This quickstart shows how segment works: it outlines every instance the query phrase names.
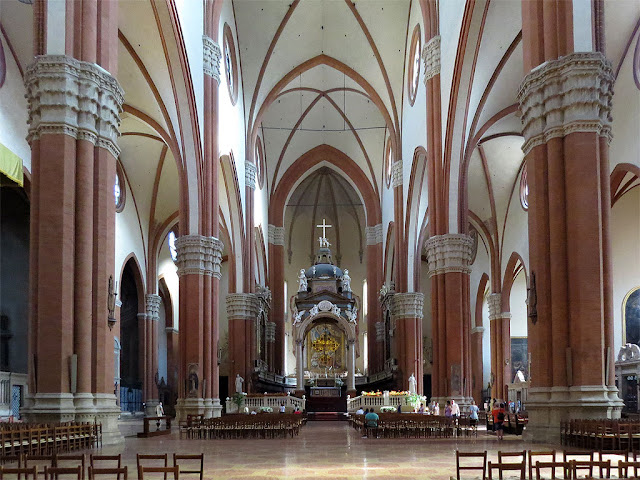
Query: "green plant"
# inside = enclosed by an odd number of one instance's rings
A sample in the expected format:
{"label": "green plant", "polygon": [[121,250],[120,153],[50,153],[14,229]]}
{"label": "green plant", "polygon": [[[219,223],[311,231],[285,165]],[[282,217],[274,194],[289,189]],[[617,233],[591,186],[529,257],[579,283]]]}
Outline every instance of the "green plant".
{"label": "green plant", "polygon": [[238,411],[239,411],[243,403],[244,403],[245,395],[241,393],[235,393],[233,397],[232,396],[232,401],[237,407]]}

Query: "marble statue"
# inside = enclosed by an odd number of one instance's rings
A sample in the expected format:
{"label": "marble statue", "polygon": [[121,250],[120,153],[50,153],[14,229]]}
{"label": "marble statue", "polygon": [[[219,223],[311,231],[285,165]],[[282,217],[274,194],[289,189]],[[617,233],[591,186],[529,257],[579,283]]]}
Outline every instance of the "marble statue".
{"label": "marble statue", "polygon": [[303,316],[306,311],[307,310],[301,310],[303,311],[296,312],[294,315],[294,325],[295,325],[301,322]]}
{"label": "marble statue", "polygon": [[348,269],[345,269],[343,275],[341,279],[343,292],[351,292],[351,285],[350,287],[351,278],[348,273]]}
{"label": "marble statue", "polygon": [[301,269],[298,276],[299,282],[299,288],[298,292],[306,292],[308,287],[307,279],[305,274],[305,270]]}
{"label": "marble statue", "polygon": [[243,391],[243,387],[244,379],[238,374],[237,373],[235,380],[235,387],[236,393],[242,393]]}
{"label": "marble statue", "polygon": [[320,248],[329,248],[331,245],[327,238],[323,237],[318,237]]}
{"label": "marble statue", "polygon": [[356,323],[357,319],[357,307],[356,307],[352,309],[351,305],[349,304],[348,303],[347,308],[345,314],[348,320],[353,323]]}
{"label": "marble statue", "polygon": [[315,305],[310,309],[309,314],[312,318],[313,317],[319,314],[319,310],[318,305]]}
{"label": "marble statue", "polygon": [[412,394],[416,394],[417,392],[417,381],[413,373],[412,373],[410,377],[409,378],[409,392]]}
{"label": "marble statue", "polygon": [[341,311],[339,307],[337,305],[333,305],[331,311],[334,315],[339,316],[341,315]]}

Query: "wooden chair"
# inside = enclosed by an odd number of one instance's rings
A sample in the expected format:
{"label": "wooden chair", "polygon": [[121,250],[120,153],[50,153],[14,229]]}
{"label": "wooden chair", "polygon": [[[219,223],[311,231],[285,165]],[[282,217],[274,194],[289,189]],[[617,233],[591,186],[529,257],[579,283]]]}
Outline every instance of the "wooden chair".
{"label": "wooden chair", "polygon": [[[140,475],[140,467],[145,466],[146,471],[151,471],[146,467],[161,468],[168,468],[168,456],[165,452],[165,454],[136,454],[137,467],[139,475],[139,478],[143,478]],[[153,462],[156,464],[155,465],[151,465],[147,462],[152,461],[157,461],[157,460],[161,460],[161,465],[157,465],[157,462]],[[165,472],[164,480],[167,480],[167,476]],[[147,465],[143,465],[144,462]]]}
{"label": "wooden chair", "polygon": [[[482,480],[486,480],[487,476],[487,452],[461,452],[458,450],[456,450],[456,479],[461,480],[461,476],[460,478],[461,471],[482,471]],[[482,464],[480,465],[467,465],[461,466],[460,461],[461,458],[477,459],[479,461],[481,458]]]}
{"label": "wooden chair", "polygon": [[526,480],[526,460],[521,462],[514,463],[512,462],[508,463],[496,462],[498,463],[488,462],[489,479],[493,480],[493,471],[497,469],[498,475],[498,479],[503,480],[503,472],[515,471],[519,473],[520,480]]}
{"label": "wooden chair", "polygon": [[581,461],[591,461],[591,462],[595,460],[595,452],[588,452],[576,450],[563,450],[563,462],[568,463],[574,460]]}
{"label": "wooden chair", "polygon": [[[636,462],[634,461],[630,462],[624,461],[618,461],[618,478],[640,478],[640,462]],[[630,471],[633,473],[630,475]]]}
{"label": "wooden chair", "polygon": [[[541,471],[547,469],[551,470],[551,474],[550,479],[556,479],[560,478],[565,479],[571,479],[571,464],[566,462],[558,462],[554,461],[548,462],[541,462],[537,461],[535,466],[536,474],[536,480],[542,480]],[[556,476],[556,469],[562,469],[562,476],[560,477]]]}
{"label": "wooden chair", "polygon": [[31,465],[37,467],[43,467],[42,473],[47,467],[51,468],[56,466],[55,461],[55,455],[25,455],[23,458],[23,464],[25,468],[29,468]]}
{"label": "wooden chair", "polygon": [[128,470],[127,466],[120,468],[94,468],[90,465],[88,468],[88,476],[89,480],[94,480],[97,476],[108,475],[111,479],[115,478],[120,479],[121,474],[123,479],[124,480],[128,480]]}
{"label": "wooden chair", "polygon": [[24,475],[25,480],[29,480],[30,475],[33,480],[37,480],[37,471],[36,467],[28,468],[16,468],[0,466],[0,480],[4,480],[4,475],[11,475],[10,479],[11,478],[16,478],[15,475],[19,480]]}
{"label": "wooden chair", "polygon": [[528,450],[529,476],[529,480],[533,480],[533,473],[534,467],[536,463],[540,457],[551,457],[550,461],[555,463],[556,459],[556,450],[544,451],[536,451]]}
{"label": "wooden chair", "polygon": [[585,470],[588,472],[585,478],[594,478],[594,469],[598,469],[598,478],[610,478],[611,465],[609,460],[603,462],[597,461],[589,461],[573,460],[569,463],[571,464],[572,476],[573,479],[579,479],[579,470]]}
{"label": "wooden chair", "polygon": [[[167,474],[172,473],[174,480],[179,480],[179,466],[167,467],[147,467],[140,465],[138,468],[138,480],[144,480],[145,473],[163,473],[166,480]],[[149,476],[146,477],[149,478]]]}
{"label": "wooden chair", "polygon": [[18,468],[22,467],[22,456],[20,455],[13,455],[9,456],[5,455],[0,455],[0,466],[4,465],[7,463],[16,463],[16,467]]}
{"label": "wooden chair", "polygon": [[84,480],[85,476],[85,454],[57,454],[55,457],[55,467],[61,467],[65,465],[61,465],[69,462],[73,462],[73,467],[81,466],[82,472],[82,480]]}
{"label": "wooden chair", "polygon": [[[517,464],[524,462],[526,462],[527,454],[527,450],[511,452],[498,451],[498,463],[508,463],[504,461],[514,458],[518,458]],[[513,463],[515,462],[510,462]]]}
{"label": "wooden chair", "polygon": [[82,474],[80,465],[79,467],[73,468],[49,467],[45,467],[44,472],[45,480],[58,480],[59,476],[63,475],[67,476],[71,475],[76,477],[77,480],[81,480],[81,476]]}
{"label": "wooden chair", "polygon": [[[115,455],[98,455],[90,454],[90,468],[93,468],[94,470],[103,469],[114,469],[113,462],[117,462],[115,468],[120,469],[122,468],[121,458],[121,454]],[[118,473],[117,480],[120,480],[120,477]]]}
{"label": "wooden chair", "polygon": [[179,474],[199,474],[199,479],[203,480],[204,476],[204,454],[177,454],[173,453],[173,465],[179,467],[180,467],[179,462],[182,463],[182,461],[199,461],[199,469],[179,469]]}

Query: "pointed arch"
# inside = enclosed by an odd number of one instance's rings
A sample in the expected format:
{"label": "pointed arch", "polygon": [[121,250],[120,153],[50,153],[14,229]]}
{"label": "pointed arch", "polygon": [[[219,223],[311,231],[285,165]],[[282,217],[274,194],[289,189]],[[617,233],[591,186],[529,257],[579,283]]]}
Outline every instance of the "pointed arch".
{"label": "pointed arch", "polygon": [[529,285],[525,264],[521,256],[517,252],[513,252],[510,257],[505,270],[501,299],[503,312],[510,312],[510,297],[511,289],[516,277],[522,272],[524,273],[527,286]]}

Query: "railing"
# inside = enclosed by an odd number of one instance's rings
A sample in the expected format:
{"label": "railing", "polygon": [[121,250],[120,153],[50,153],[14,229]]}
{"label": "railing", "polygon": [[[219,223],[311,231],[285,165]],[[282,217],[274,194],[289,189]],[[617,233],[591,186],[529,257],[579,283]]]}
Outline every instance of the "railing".
{"label": "railing", "polygon": [[306,406],[306,399],[283,394],[284,395],[248,396],[244,396],[243,401],[239,408],[230,398],[227,398],[226,403],[226,409],[227,413],[240,411],[243,412],[246,406],[250,411],[259,411],[263,408],[271,408],[274,412],[278,412],[282,402],[285,406],[286,412],[291,413],[297,408],[301,411],[305,410]]}
{"label": "railing", "polygon": [[[389,395],[389,393],[385,391],[382,396],[364,395],[347,399],[347,411],[352,414],[361,408],[366,409],[366,408],[373,409],[379,412],[381,407],[395,407],[402,406],[404,411],[408,411],[409,408],[413,409],[415,405],[415,398],[410,395]],[[426,406],[426,397],[419,396],[418,403],[424,403]]]}

